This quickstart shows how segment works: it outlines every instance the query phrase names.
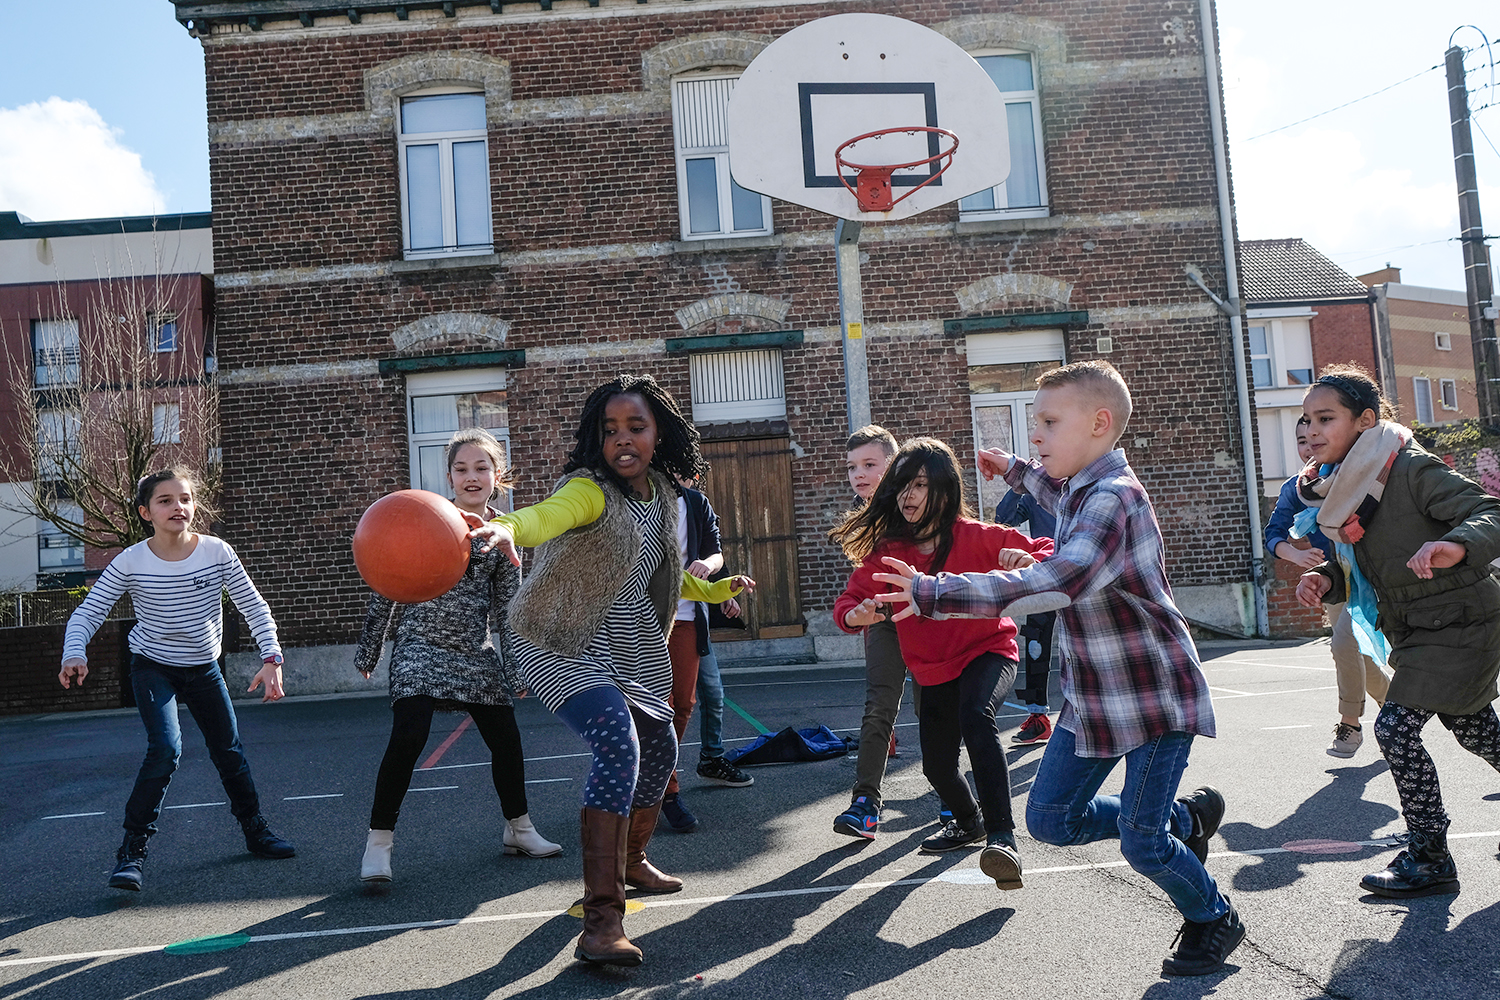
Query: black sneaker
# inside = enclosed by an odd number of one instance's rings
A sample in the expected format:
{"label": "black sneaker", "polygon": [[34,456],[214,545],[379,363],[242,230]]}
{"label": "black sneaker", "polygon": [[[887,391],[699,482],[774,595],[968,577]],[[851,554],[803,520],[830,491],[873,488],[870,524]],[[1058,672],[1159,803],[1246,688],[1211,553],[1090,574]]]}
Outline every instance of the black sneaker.
{"label": "black sneaker", "polygon": [[1008,832],[991,835],[986,846],[981,853],[979,865],[982,872],[993,879],[997,887],[1002,890],[1022,889],[1022,865],[1013,834]]}
{"label": "black sneaker", "polygon": [[835,832],[845,835],[870,840],[875,838],[879,824],[879,810],[867,796],[858,796],[853,799],[849,808],[836,817],[833,826]]}
{"label": "black sneaker", "polygon": [[1196,855],[1200,863],[1206,863],[1209,843],[1221,824],[1225,811],[1225,801],[1221,793],[1211,786],[1204,786],[1177,798],[1185,805],[1193,820],[1191,833],[1182,842]]}
{"label": "black sneaker", "polygon": [[732,764],[723,756],[711,756],[701,755],[696,772],[700,777],[718,784],[733,787],[745,787],[754,784],[754,778]]}
{"label": "black sneaker", "polygon": [[1173,943],[1173,951],[1162,963],[1163,974],[1178,976],[1198,976],[1211,974],[1220,970],[1229,956],[1245,937],[1245,928],[1232,904],[1227,912],[1215,920],[1205,923],[1185,921]]}
{"label": "black sneaker", "polygon": [[660,815],[665,818],[669,828],[678,833],[688,833],[695,829],[698,824],[697,818],[682,804],[679,793],[671,793],[664,798]]}
{"label": "black sneaker", "polygon": [[946,824],[939,833],[922,841],[921,850],[928,853],[941,853],[960,849],[986,839],[986,835],[980,815],[977,813],[966,822],[955,819]]}
{"label": "black sneaker", "polygon": [[278,859],[292,858],[296,853],[294,846],[271,831],[265,818],[258,814],[250,819],[242,822],[247,849],[251,853],[263,858]]}
{"label": "black sneaker", "polygon": [[116,856],[117,864],[107,883],[110,888],[132,891],[140,891],[142,887],[142,872],[144,861],[147,855],[147,844],[148,836],[143,834],[127,834]]}

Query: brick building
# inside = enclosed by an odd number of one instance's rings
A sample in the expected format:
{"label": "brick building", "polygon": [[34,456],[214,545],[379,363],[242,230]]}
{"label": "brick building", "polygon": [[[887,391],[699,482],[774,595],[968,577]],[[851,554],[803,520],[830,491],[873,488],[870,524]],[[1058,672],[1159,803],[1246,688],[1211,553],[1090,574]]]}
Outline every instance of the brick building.
{"label": "brick building", "polygon": [[1371,288],[1376,328],[1385,366],[1382,379],[1387,395],[1397,407],[1400,419],[1405,423],[1440,424],[1478,417],[1473,349],[1466,292],[1402,284],[1399,268],[1388,267],[1358,278]]}
{"label": "brick building", "polygon": [[[201,387],[210,321],[212,260],[211,216],[207,213],[84,220],[34,222],[14,212],[0,212],[0,447],[6,451],[0,469],[27,473],[0,485],[0,591],[24,591],[83,583],[103,568],[112,552],[83,546],[33,514],[25,502],[37,454],[28,438],[33,433],[71,442],[71,452],[82,448],[77,428],[90,432],[95,426],[82,411],[92,404],[88,382],[116,383],[129,369],[126,346],[143,350],[129,355],[159,383],[152,407],[153,430],[168,453],[183,440],[181,422],[201,410]],[[206,454],[172,455],[202,467]],[[40,474],[47,477],[49,463],[42,460]]]}
{"label": "brick building", "polygon": [[1215,158],[1216,54],[1198,2],[898,0],[870,2],[560,0],[535,2],[176,2],[177,16],[203,44],[207,75],[226,494],[224,528],[266,593],[301,671],[344,677],[364,601],[347,542],[362,508],[390,489],[441,484],[430,450],[460,423],[487,425],[506,441],[519,474],[518,504],[544,497],[559,470],[585,391],[621,370],[650,370],[693,410],[715,468],[706,487],[723,517],[730,565],[761,578],[742,655],[831,656],[849,648],[827,615],[849,567],[824,536],[850,502],[843,467],[845,416],[832,218],[750,194],[730,183],[722,134],[711,125],[737,75],[772,38],[811,18],[863,9],[903,16],[941,31],[979,58],[1006,95],[1015,167],[1007,184],[901,224],[866,225],[860,242],[873,418],[900,436],[933,432],[970,456],[977,441],[1021,448],[1033,375],[1065,360],[1107,357],[1131,380],[1139,407],[1122,443],[1158,505],[1171,577],[1188,615],[1237,632],[1257,626],[1243,426],[1251,404],[1238,388],[1230,322],[1183,272],[1191,264],[1229,301],[1233,238]]}

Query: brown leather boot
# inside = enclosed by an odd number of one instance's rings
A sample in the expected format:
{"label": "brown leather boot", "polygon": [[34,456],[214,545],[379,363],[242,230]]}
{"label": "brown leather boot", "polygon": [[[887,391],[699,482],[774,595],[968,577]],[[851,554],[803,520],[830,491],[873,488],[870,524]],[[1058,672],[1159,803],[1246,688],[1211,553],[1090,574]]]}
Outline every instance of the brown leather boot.
{"label": "brown leather boot", "polygon": [[582,902],[584,928],[575,950],[575,958],[592,963],[634,966],[641,964],[643,957],[641,950],[631,943],[624,933],[622,920],[625,909],[624,859],[630,820],[626,817],[600,810],[583,807],[580,818],[585,895]]}
{"label": "brown leather boot", "polygon": [[645,856],[646,847],[655,829],[662,804],[659,800],[654,806],[633,809],[629,821],[629,832],[624,879],[626,884],[647,893],[662,894],[678,892],[683,889],[683,880],[664,874],[650,863]]}

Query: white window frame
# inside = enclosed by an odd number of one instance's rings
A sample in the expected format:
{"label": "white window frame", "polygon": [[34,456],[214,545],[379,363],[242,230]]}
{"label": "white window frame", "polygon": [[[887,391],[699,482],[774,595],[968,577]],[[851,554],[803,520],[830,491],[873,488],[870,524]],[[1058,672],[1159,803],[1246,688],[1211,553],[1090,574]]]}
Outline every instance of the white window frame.
{"label": "white window frame", "polygon": [[[175,353],[181,345],[181,328],[178,318],[171,314],[159,314],[151,317],[148,326],[149,350],[155,353]],[[167,346],[162,346],[162,333],[169,325],[172,330],[171,343]]]}
{"label": "white window frame", "polygon": [[[450,94],[476,94],[488,101],[483,91],[472,87],[436,86],[408,92],[397,97],[396,119],[403,253],[404,259],[427,259],[445,257],[482,255],[493,253],[493,215],[488,138],[488,107],[485,113],[486,127],[479,129],[405,134],[402,130],[402,103],[405,99]],[[443,247],[414,249],[410,246],[411,234],[409,184],[407,169],[407,147],[437,145],[439,154],[439,174],[443,237]],[[457,245],[457,219],[453,175],[453,147],[456,142],[484,142],[485,177],[484,181],[486,228],[490,238],[486,243],[461,246]]]}
{"label": "white window frame", "polygon": [[1033,89],[1026,91],[1001,91],[1006,106],[1029,101],[1035,147],[1039,205],[1008,208],[997,207],[1009,203],[1004,181],[992,189],[996,208],[965,209],[962,199],[959,203],[961,221],[978,221],[1013,218],[1042,218],[1050,216],[1050,199],[1047,184],[1045,142],[1040,111],[1040,101],[1038,53],[1021,49],[992,48],[971,52],[971,56],[977,60],[987,56],[1024,55],[1030,57]]}
{"label": "white window frame", "polygon": [[1434,345],[1436,350],[1443,351],[1452,351],[1452,337],[1451,333],[1445,332],[1434,332]]}
{"label": "white window frame", "polygon": [[[445,446],[455,431],[416,433],[413,428],[413,398],[509,390],[509,371],[504,368],[476,368],[452,372],[413,373],[407,375],[404,400],[404,419],[408,440],[408,480],[412,489],[421,489],[420,448],[434,445]],[[507,427],[486,429],[500,441],[507,463],[510,467],[509,399],[507,395]],[[510,510],[509,493],[505,493],[493,503],[501,510]],[[452,491],[445,478],[441,490],[432,490],[451,499]]]}
{"label": "white window frame", "polygon": [[[1304,307],[1288,307],[1247,311],[1247,325],[1246,330],[1247,352],[1252,362],[1252,387],[1257,390],[1280,388],[1304,388],[1314,382],[1315,370],[1311,353],[1311,321],[1318,313]],[[1294,335],[1300,337],[1305,322],[1308,367],[1296,369],[1306,373],[1307,382],[1295,382],[1290,379],[1288,365],[1293,352],[1288,343]],[[1249,327],[1264,327],[1266,352],[1255,353],[1249,337]],[[1269,364],[1271,379],[1269,383],[1254,382],[1254,364],[1255,360],[1265,360]],[[1297,327],[1295,334],[1287,329],[1289,320]]]}
{"label": "white window frame", "polygon": [[780,419],[786,417],[786,401],[783,356],[780,348],[754,348],[748,350],[692,353],[689,358],[691,405],[692,419],[698,423]]}
{"label": "white window frame", "polygon": [[1439,394],[1441,409],[1449,411],[1457,411],[1459,407],[1458,400],[1457,383],[1456,379],[1448,378],[1439,378],[1440,390]]}
{"label": "white window frame", "polygon": [[[40,389],[80,385],[81,347],[79,321],[75,318],[31,320],[33,368],[33,386]],[[54,375],[60,369],[61,376]],[[44,345],[44,339],[50,342]]]}
{"label": "white window frame", "polygon": [[[1413,417],[1417,423],[1430,424],[1434,422],[1433,401],[1431,389],[1431,379],[1424,377],[1413,377],[1413,404],[1414,408]],[[1424,414],[1424,401],[1425,403],[1425,417]]]}
{"label": "white window frame", "polygon": [[[770,197],[751,194],[761,199],[762,228],[734,229],[733,194],[734,184],[730,170],[727,131],[727,100],[718,113],[717,124],[724,142],[705,145],[686,146],[686,121],[683,112],[683,89],[693,84],[722,80],[737,81],[740,73],[685,75],[672,81],[673,136],[677,181],[680,235],[683,241],[697,241],[713,239],[731,239],[771,235],[774,231]],[[715,163],[720,228],[711,231],[693,232],[688,187],[688,160],[712,159]]]}
{"label": "white window frame", "polygon": [[[1258,322],[1249,322],[1247,330],[1247,340],[1249,357],[1251,364],[1252,387],[1257,389],[1264,388],[1271,388],[1276,386],[1276,373],[1277,369],[1272,344],[1272,328],[1269,321],[1265,320]],[[1263,330],[1263,340],[1266,350],[1262,353],[1255,353],[1253,341],[1250,337],[1248,330],[1258,327]],[[1269,369],[1270,381],[1263,383],[1256,380],[1254,361],[1265,360]]]}
{"label": "white window frame", "polygon": [[36,427],[37,470],[39,479],[45,482],[57,482],[62,480],[67,471],[62,465],[79,463],[82,459],[82,421],[80,411],[70,408],[56,408],[48,407],[37,410]]}
{"label": "white window frame", "polygon": [[152,440],[155,445],[177,444],[181,442],[181,407],[179,403],[153,403],[152,410]]}

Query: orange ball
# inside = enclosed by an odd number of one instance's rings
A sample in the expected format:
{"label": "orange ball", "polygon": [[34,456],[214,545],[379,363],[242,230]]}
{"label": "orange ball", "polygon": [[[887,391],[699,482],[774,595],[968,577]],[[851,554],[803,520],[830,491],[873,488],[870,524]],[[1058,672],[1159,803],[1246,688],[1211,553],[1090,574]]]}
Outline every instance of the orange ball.
{"label": "orange ball", "polygon": [[353,556],[360,575],[374,591],[397,603],[412,604],[431,600],[449,591],[462,577],[468,565],[471,549],[468,524],[451,501],[425,490],[403,490],[385,496],[370,506],[361,518],[352,539]]}

